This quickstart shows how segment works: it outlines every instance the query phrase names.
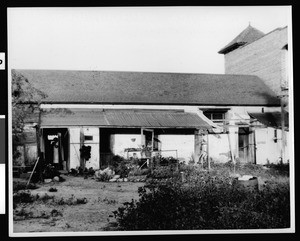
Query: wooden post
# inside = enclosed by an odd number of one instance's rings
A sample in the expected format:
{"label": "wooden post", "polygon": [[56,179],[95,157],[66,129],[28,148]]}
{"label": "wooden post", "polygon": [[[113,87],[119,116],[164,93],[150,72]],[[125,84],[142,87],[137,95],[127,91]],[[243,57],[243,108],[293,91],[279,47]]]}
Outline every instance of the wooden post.
{"label": "wooden post", "polygon": [[[82,127],[80,127],[80,147],[81,149],[84,143],[84,132]],[[80,155],[80,166],[82,169],[83,171],[85,167],[84,158],[81,157],[81,153],[79,151]]]}
{"label": "wooden post", "polygon": [[[38,112],[39,110],[38,117],[38,123],[36,127],[36,134],[37,150],[37,158],[39,159],[41,155],[41,145],[40,141],[41,135],[41,112],[40,105],[38,105]],[[39,178],[42,180],[42,172],[44,167],[40,165],[44,165],[44,163],[40,163],[39,162],[39,167],[41,167],[37,169]],[[42,157],[43,162],[44,162],[44,157]],[[35,165],[34,169],[37,167]],[[36,164],[38,163],[37,161]],[[29,183],[28,181],[28,183],[27,186]],[[34,170],[32,171],[34,172]]]}
{"label": "wooden post", "polygon": [[210,168],[210,163],[209,148],[209,134],[207,131],[207,157],[208,167],[208,171],[210,171],[211,167]]}
{"label": "wooden post", "polygon": [[285,121],[284,110],[284,106],[283,97],[285,96],[281,96],[281,125],[282,138],[281,143],[281,165],[285,160]]}
{"label": "wooden post", "polygon": [[201,134],[200,130],[195,130],[194,135],[194,158],[193,156],[195,164],[199,164],[200,166],[200,163],[198,163],[200,159],[202,145],[203,137],[202,132]]}
{"label": "wooden post", "polygon": [[255,129],[253,129],[253,150],[254,160],[254,164],[257,164],[256,155],[256,138]]}
{"label": "wooden post", "polygon": [[39,161],[39,157],[38,157],[33,169],[31,173],[28,181],[26,185],[26,190],[28,186],[34,173],[34,172]]}
{"label": "wooden post", "polygon": [[151,131],[151,147],[150,160],[150,164],[152,171],[154,167],[153,155],[154,145],[154,131]]}
{"label": "wooden post", "polygon": [[229,146],[232,160],[234,167],[234,175],[235,173],[235,167],[236,169],[235,165],[236,165],[233,153],[230,139],[229,130],[227,135],[228,135]]}
{"label": "wooden post", "polygon": [[39,113],[38,116],[38,123],[36,127],[36,134],[37,144],[38,158],[39,156],[41,151],[40,144],[40,133],[41,117],[41,113],[40,106],[38,106]]}

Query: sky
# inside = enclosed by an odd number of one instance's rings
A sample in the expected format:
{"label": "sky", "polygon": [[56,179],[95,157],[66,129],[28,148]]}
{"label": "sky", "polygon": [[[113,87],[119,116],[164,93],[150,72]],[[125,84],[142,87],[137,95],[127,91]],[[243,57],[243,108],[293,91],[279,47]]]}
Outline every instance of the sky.
{"label": "sky", "polygon": [[49,69],[82,70],[133,71],[192,73],[207,73],[224,74],[224,55],[216,53],[233,39],[250,24],[265,33],[269,32],[279,27],[290,26],[291,20],[291,6],[228,7],[138,7],[114,8],[102,7],[80,8],[8,8],[8,69]]}

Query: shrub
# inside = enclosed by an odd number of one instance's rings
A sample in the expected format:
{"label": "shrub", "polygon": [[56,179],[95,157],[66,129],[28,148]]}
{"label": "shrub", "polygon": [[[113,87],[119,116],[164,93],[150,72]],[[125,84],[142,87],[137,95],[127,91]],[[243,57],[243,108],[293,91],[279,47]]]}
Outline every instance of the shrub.
{"label": "shrub", "polygon": [[96,178],[96,180],[102,182],[109,181],[111,179],[111,175],[110,175],[105,172],[101,174],[99,174]]}
{"label": "shrub", "polygon": [[112,168],[115,172],[115,174],[120,175],[121,178],[123,178],[127,177],[130,171],[129,164],[127,163],[131,162],[122,157],[118,155],[114,155],[116,156],[113,156],[111,163]]}
{"label": "shrub", "polygon": [[150,169],[149,168],[143,169],[136,167],[138,166],[133,166],[128,174],[128,176],[141,176],[146,175],[150,173]]}
{"label": "shrub", "polygon": [[14,193],[13,198],[13,202],[14,206],[15,206],[20,203],[32,203],[35,199],[35,198],[32,194],[31,196],[31,192],[26,190],[22,190],[16,193]]}
{"label": "shrub", "polygon": [[160,179],[165,178],[170,178],[176,176],[174,175],[178,175],[178,171],[177,173],[172,166],[158,166],[160,167],[156,167],[152,172],[147,175],[148,178]]}
{"label": "shrub", "polygon": [[52,192],[57,192],[57,189],[52,187],[47,191]]}
{"label": "shrub", "polygon": [[113,168],[117,168],[120,164],[120,163],[125,162],[125,159],[122,157],[118,155],[115,155],[112,157],[111,164]]}
{"label": "shrub", "polygon": [[55,200],[55,203],[58,205],[74,205],[81,204],[85,204],[89,201],[84,197],[85,198],[75,198],[74,195],[71,195],[71,197],[67,199],[61,198],[57,200]]}
{"label": "shrub", "polygon": [[76,204],[86,204],[87,203],[87,199],[85,198],[77,198],[76,200]]}
{"label": "shrub", "polygon": [[130,170],[127,166],[124,161],[120,163],[119,164],[115,169],[115,173],[118,175],[120,175],[120,178],[124,178],[129,176],[128,175],[130,171]]}
{"label": "shrub", "polygon": [[56,170],[56,169],[53,165],[49,164],[45,166],[42,175],[43,173],[43,178],[46,179],[51,179],[56,176],[60,176],[60,174],[58,170]]}
{"label": "shrub", "polygon": [[27,183],[23,182],[15,181],[13,183],[13,192],[16,192],[20,190],[31,189],[36,189],[39,187],[36,184],[30,183],[29,184],[27,187],[26,189],[26,187]]}
{"label": "shrub", "polygon": [[263,191],[259,192],[252,191],[235,185],[232,178],[220,176],[213,176],[209,174],[203,173],[194,181],[187,184],[173,181],[167,181],[163,183],[152,183],[139,189],[140,200],[136,201],[127,202],[114,213],[118,223],[120,230],[169,230],[192,229],[237,229],[260,228],[284,228],[289,227],[289,187],[288,183],[274,184],[269,183]]}
{"label": "shrub", "polygon": [[289,176],[289,164],[268,164],[270,165],[265,165],[269,168],[271,168],[268,171],[269,174],[275,176],[280,176],[278,175],[285,176]]}
{"label": "shrub", "polygon": [[164,166],[171,165],[177,165],[177,163],[179,163],[178,159],[174,158],[171,156],[169,157],[160,157],[159,164],[160,165]]}

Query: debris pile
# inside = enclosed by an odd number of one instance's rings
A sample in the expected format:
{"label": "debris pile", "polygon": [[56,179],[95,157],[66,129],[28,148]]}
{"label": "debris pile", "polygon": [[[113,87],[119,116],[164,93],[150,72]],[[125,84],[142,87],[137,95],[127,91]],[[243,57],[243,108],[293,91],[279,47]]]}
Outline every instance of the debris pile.
{"label": "debris pile", "polygon": [[60,173],[53,165],[49,164],[47,165],[46,165],[44,169],[42,174],[44,182],[45,183],[58,182],[62,182],[66,180],[64,178],[60,176]]}

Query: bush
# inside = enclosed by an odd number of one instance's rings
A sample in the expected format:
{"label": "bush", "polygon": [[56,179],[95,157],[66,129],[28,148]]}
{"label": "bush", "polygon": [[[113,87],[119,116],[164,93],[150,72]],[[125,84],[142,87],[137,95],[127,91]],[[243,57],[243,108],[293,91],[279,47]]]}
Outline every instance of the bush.
{"label": "bush", "polygon": [[147,176],[148,178],[161,179],[166,178],[170,178],[175,176],[179,174],[172,166],[161,166],[154,168],[151,174],[150,172]]}
{"label": "bush", "polygon": [[67,199],[61,198],[57,200],[54,200],[54,203],[58,205],[74,205],[81,204],[85,204],[89,201],[84,197],[85,198],[75,198],[74,195],[71,195],[71,197]]}
{"label": "bush", "polygon": [[118,155],[114,155],[112,158],[111,162],[111,166],[114,168],[116,168],[123,162],[125,162],[125,159],[122,157]]}
{"label": "bush", "polygon": [[32,203],[35,199],[35,198],[32,194],[31,196],[31,192],[26,190],[22,190],[16,193],[14,193],[13,198],[13,202],[14,206],[15,206],[20,203]]}
{"label": "bush", "polygon": [[110,180],[112,176],[108,174],[105,172],[101,174],[99,174],[96,178],[96,180],[101,182],[105,182]]}
{"label": "bush", "polygon": [[171,157],[160,157],[159,164],[160,165],[164,166],[171,165],[178,165],[176,164],[180,162],[176,159],[170,156]]}
{"label": "bush", "polygon": [[52,192],[57,192],[57,189],[52,187],[47,191]]}
{"label": "bush", "polygon": [[129,176],[128,175],[130,171],[130,170],[127,166],[124,160],[123,162],[119,163],[119,164],[115,169],[115,173],[118,175],[120,175],[120,178],[124,178]]}
{"label": "bush", "polygon": [[136,201],[127,202],[114,213],[118,223],[120,230],[154,230],[221,229],[240,229],[263,228],[286,228],[290,226],[289,205],[289,187],[288,183],[269,183],[263,191],[257,192],[242,188],[234,184],[233,179],[229,177],[215,176],[203,173],[202,177],[199,173],[198,179],[188,184],[172,181],[146,185],[139,189],[140,200]]}
{"label": "bush", "polygon": [[134,167],[133,166],[128,174],[128,176],[139,176],[148,175],[150,173],[150,169],[148,168],[142,169],[135,166]]}
{"label": "bush", "polygon": [[284,176],[289,176],[289,164],[268,164],[270,165],[266,165],[266,167],[271,168],[268,171],[269,174],[275,176],[281,175]]}
{"label": "bush", "polygon": [[36,194],[35,199],[43,202],[47,202],[48,200],[52,200],[53,201],[54,200],[54,196],[51,196],[46,193],[45,194],[41,196],[38,194]]}
{"label": "bush", "polygon": [[115,174],[120,175],[121,178],[123,178],[127,177],[130,171],[129,165],[128,163],[129,161],[122,157],[118,155],[114,155],[116,156],[113,156],[111,164],[112,169],[115,171]]}
{"label": "bush", "polygon": [[51,179],[55,177],[56,176],[60,176],[60,174],[58,170],[56,170],[56,169],[53,165],[49,164],[45,166],[42,175],[43,173],[43,178],[46,179]]}
{"label": "bush", "polygon": [[16,192],[20,190],[31,189],[36,189],[39,187],[36,184],[30,183],[29,184],[27,187],[26,189],[26,187],[27,183],[23,182],[15,181],[13,183],[13,192]]}

